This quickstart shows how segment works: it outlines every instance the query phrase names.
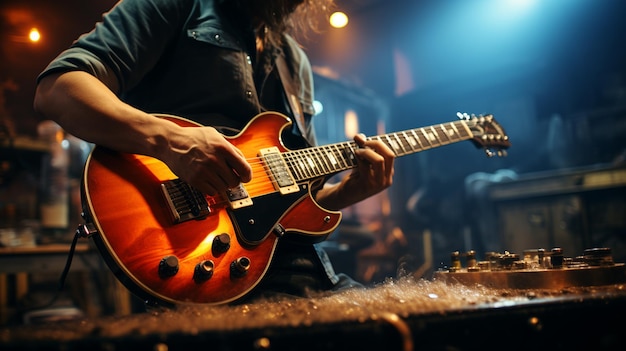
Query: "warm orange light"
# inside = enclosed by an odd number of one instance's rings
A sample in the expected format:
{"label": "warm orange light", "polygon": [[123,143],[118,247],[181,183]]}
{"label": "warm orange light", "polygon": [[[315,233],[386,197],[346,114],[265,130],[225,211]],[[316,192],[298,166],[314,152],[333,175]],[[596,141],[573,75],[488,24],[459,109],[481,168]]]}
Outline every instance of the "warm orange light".
{"label": "warm orange light", "polygon": [[39,32],[37,28],[32,28],[29,33],[29,40],[32,42],[38,42],[41,38],[40,32]]}
{"label": "warm orange light", "polygon": [[345,13],[341,12],[334,12],[330,17],[330,24],[335,28],[341,28],[345,27],[348,23],[348,17]]}
{"label": "warm orange light", "polygon": [[359,126],[358,117],[357,113],[353,110],[349,110],[345,112],[344,119],[344,130],[346,137],[351,139],[352,138],[359,132]]}

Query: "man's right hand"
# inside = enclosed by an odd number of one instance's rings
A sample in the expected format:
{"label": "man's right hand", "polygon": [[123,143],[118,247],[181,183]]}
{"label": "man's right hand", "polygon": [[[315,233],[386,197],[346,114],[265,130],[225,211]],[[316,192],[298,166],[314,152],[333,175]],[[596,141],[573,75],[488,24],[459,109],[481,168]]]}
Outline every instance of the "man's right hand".
{"label": "man's right hand", "polygon": [[220,133],[214,127],[174,127],[168,135],[168,139],[164,141],[160,148],[160,155],[156,156],[164,161],[172,171],[180,178],[202,193],[212,196],[216,195],[228,189],[250,181],[252,177],[252,169],[242,152],[234,146]]}

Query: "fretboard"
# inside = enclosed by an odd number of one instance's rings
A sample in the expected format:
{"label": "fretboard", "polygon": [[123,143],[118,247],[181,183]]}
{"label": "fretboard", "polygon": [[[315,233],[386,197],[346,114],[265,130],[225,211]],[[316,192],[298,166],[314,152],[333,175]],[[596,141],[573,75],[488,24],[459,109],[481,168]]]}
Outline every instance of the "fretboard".
{"label": "fretboard", "polygon": [[[339,172],[357,167],[355,151],[358,147],[355,142],[351,141],[285,152],[283,157],[296,181],[301,181],[334,174]],[[464,120],[457,121],[375,136],[369,137],[368,140],[378,140],[386,144],[398,157],[470,139],[474,136]]]}

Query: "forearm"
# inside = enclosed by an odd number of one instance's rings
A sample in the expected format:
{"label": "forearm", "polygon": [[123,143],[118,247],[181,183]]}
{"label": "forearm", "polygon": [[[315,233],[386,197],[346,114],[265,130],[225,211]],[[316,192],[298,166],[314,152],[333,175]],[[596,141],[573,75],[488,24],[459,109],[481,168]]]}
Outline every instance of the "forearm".
{"label": "forearm", "polygon": [[165,138],[163,134],[171,131],[173,127],[172,123],[157,118],[122,102],[109,87],[88,73],[78,71],[59,74],[54,74],[43,78],[37,88],[34,103],[34,109],[46,118],[56,121],[69,133],[82,139],[93,143],[126,152],[156,156]]}
{"label": "forearm", "polygon": [[346,188],[340,183],[335,183],[331,184],[327,183],[320,189],[319,189],[315,195],[316,202],[322,207],[328,210],[340,210],[352,205],[364,199],[360,197],[355,197],[359,193],[353,194],[346,193]]}
{"label": "forearm", "polygon": [[123,152],[147,155],[163,161],[173,173],[190,184],[203,193],[214,195],[243,182],[249,182],[252,175],[251,167],[241,152],[212,127],[187,128],[136,109],[118,99],[111,89],[89,74],[82,72],[72,72],[44,77],[38,85],[35,101],[35,109],[45,117],[56,121],[69,133],[84,140]]}

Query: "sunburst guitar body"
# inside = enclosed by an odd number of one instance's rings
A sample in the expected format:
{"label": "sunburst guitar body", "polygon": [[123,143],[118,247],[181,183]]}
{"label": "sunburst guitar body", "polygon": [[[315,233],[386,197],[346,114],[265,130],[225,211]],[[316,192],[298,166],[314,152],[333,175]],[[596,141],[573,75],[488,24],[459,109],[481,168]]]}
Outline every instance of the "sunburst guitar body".
{"label": "sunburst guitar body", "polygon": [[[261,282],[271,263],[278,241],[286,238],[314,243],[324,240],[340,224],[341,212],[325,210],[314,201],[311,191],[328,176],[357,166],[354,141],[296,150],[290,150],[283,146],[279,135],[292,123],[286,116],[275,112],[265,112],[254,117],[240,133],[227,139],[243,153],[253,168],[252,180],[218,196],[208,196],[200,193],[176,177],[164,163],[148,156],[122,153],[98,146],[94,147],[86,163],[82,185],[83,210],[86,222],[84,226],[111,270],[128,289],[150,303],[171,305],[182,304],[221,304],[235,301],[247,295]],[[467,117],[450,123],[373,137],[384,142],[399,156],[463,140],[470,140],[486,148],[502,150],[510,145],[507,137],[491,116],[483,117]],[[193,128],[200,124],[175,116],[157,115],[181,126]]]}

